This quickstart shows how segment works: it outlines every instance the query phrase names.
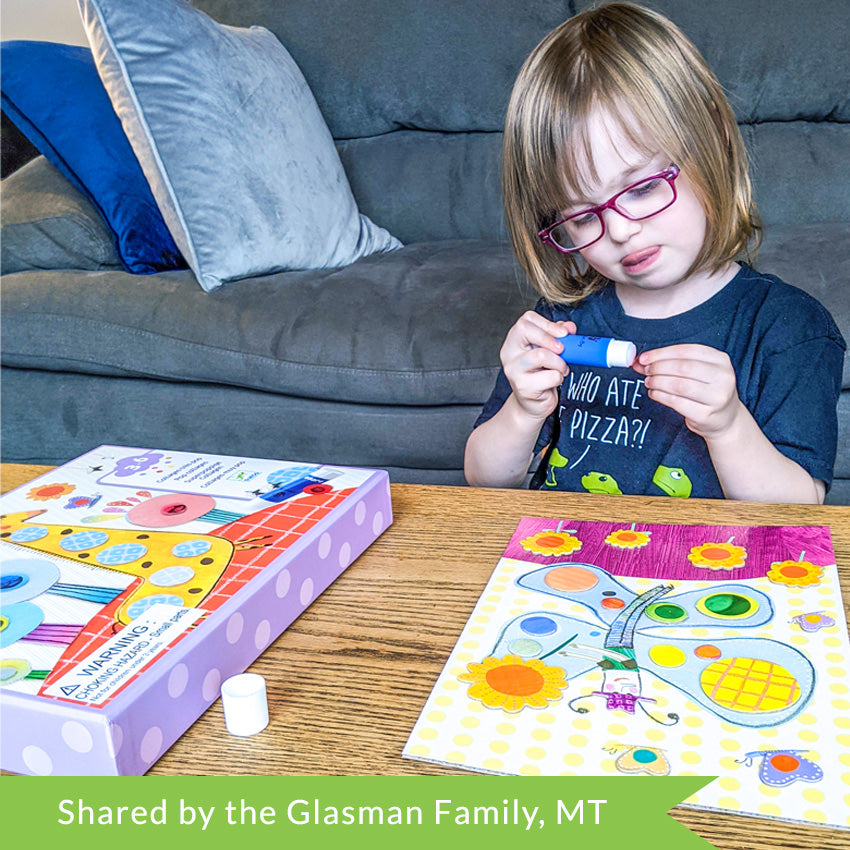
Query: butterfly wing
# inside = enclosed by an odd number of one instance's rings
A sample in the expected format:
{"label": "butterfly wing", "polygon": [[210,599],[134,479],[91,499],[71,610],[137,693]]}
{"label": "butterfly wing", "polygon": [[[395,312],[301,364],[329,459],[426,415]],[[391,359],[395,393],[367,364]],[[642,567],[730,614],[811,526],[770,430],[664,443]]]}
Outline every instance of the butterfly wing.
{"label": "butterfly wing", "polygon": [[772,619],[774,611],[770,598],[764,593],[742,584],[722,583],[708,588],[690,591],[679,594],[667,595],[648,606],[644,612],[644,617],[640,625],[642,630],[663,627],[721,627],[748,628],[760,626]]}
{"label": "butterfly wing", "polygon": [[549,566],[525,574],[515,581],[519,586],[542,593],[585,605],[603,622],[610,624],[615,620],[622,610],[636,598],[636,594],[619,582],[605,570],[590,564],[568,562]]}
{"label": "butterfly wing", "polygon": [[803,709],[811,697],[814,688],[815,674],[813,666],[803,654],[790,646],[775,640],[758,638],[688,639],[663,637],[637,632],[634,643],[635,659],[639,668],[650,672],[684,692],[695,701],[728,722],[747,727],[774,726],[792,718]]}
{"label": "butterfly wing", "polygon": [[604,627],[553,612],[529,612],[515,618],[504,627],[491,654],[496,657],[512,654],[525,659],[537,658],[548,665],[562,668],[569,680],[598,667],[634,666],[631,658],[603,647],[607,631]]}

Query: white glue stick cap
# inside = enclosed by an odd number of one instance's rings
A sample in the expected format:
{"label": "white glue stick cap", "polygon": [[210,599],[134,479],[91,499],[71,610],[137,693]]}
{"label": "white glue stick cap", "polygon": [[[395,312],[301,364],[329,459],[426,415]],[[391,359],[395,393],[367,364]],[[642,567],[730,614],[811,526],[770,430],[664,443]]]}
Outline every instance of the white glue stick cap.
{"label": "white glue stick cap", "polygon": [[261,675],[254,673],[242,673],[228,678],[221,685],[221,695],[226,728],[231,735],[244,737],[259,733],[268,725],[269,719],[265,680]]}
{"label": "white glue stick cap", "polygon": [[636,346],[631,342],[623,340],[611,340],[607,352],[607,367],[630,367],[636,358]]}

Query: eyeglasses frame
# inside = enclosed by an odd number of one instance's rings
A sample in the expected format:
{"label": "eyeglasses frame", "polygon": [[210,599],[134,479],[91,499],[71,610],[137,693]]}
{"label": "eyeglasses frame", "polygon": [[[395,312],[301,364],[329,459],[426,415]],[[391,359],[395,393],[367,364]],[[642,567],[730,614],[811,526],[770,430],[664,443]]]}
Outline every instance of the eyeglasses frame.
{"label": "eyeglasses frame", "polygon": [[[598,206],[587,208],[557,221],[538,232],[538,236],[542,242],[550,245],[563,254],[571,254],[585,249],[600,240],[605,235],[606,229],[605,220],[602,214],[606,209],[612,209],[625,218],[632,221],[642,221],[657,215],[672,206],[677,199],[677,192],[675,182],[680,173],[680,169],[674,164],[660,172],[646,177],[629,185],[614,195],[609,200]],[[660,209],[648,215],[636,217],[630,215],[616,205],[617,200],[624,194],[644,183],[659,178],[665,179],[673,193],[672,200]],[[553,230],[572,219],[581,217],[590,213],[596,214],[601,223],[602,229],[600,235],[590,242],[580,247],[564,248],[557,244],[551,236]]]}

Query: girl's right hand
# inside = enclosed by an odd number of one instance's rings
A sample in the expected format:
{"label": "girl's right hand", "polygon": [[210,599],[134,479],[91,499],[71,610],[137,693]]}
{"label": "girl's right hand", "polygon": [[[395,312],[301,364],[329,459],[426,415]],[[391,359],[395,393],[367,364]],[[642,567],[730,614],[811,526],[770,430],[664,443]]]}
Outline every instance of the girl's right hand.
{"label": "girl's right hand", "polygon": [[535,311],[526,311],[509,331],[500,352],[500,358],[506,376],[511,386],[516,402],[525,414],[542,423],[552,412],[558,404],[559,395],[558,390],[569,371],[567,363],[559,356],[564,347],[557,337],[577,333],[576,324],[570,321],[551,322]]}

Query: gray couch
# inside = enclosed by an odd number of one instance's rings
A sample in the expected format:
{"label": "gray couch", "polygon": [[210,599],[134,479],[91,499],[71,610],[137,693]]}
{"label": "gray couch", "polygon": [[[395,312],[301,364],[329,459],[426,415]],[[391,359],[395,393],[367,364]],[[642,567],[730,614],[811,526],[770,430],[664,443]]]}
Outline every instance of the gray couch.
{"label": "gray couch", "polygon": [[[39,254],[56,250],[50,239],[35,232],[22,246],[28,220],[52,210],[59,217],[83,217],[96,230],[87,202],[41,157],[3,181],[3,226],[15,229],[2,288],[2,445],[4,461],[59,463],[103,442],[385,467],[396,481],[460,483],[464,441],[496,375],[501,339],[518,314],[536,299],[513,262],[502,223],[499,172],[501,130],[508,93],[521,62],[542,35],[586,3],[549,2],[365,0],[353,4],[328,0],[199,0],[195,4],[225,24],[262,24],[276,33],[301,66],[334,136],[360,209],[406,244],[398,253],[372,256],[340,270],[282,273],[240,282],[205,295],[187,270],[134,277],[119,270],[115,256],[93,256],[83,245],[64,270],[40,270]],[[754,181],[767,235],[757,268],[777,274],[821,299],[850,340],[850,230],[850,22],[846,0],[824,0],[802,7],[798,0],[655,0],[654,7],[668,14],[697,42],[729,93],[753,158]],[[828,500],[850,504],[850,367],[844,371],[836,481]]]}

